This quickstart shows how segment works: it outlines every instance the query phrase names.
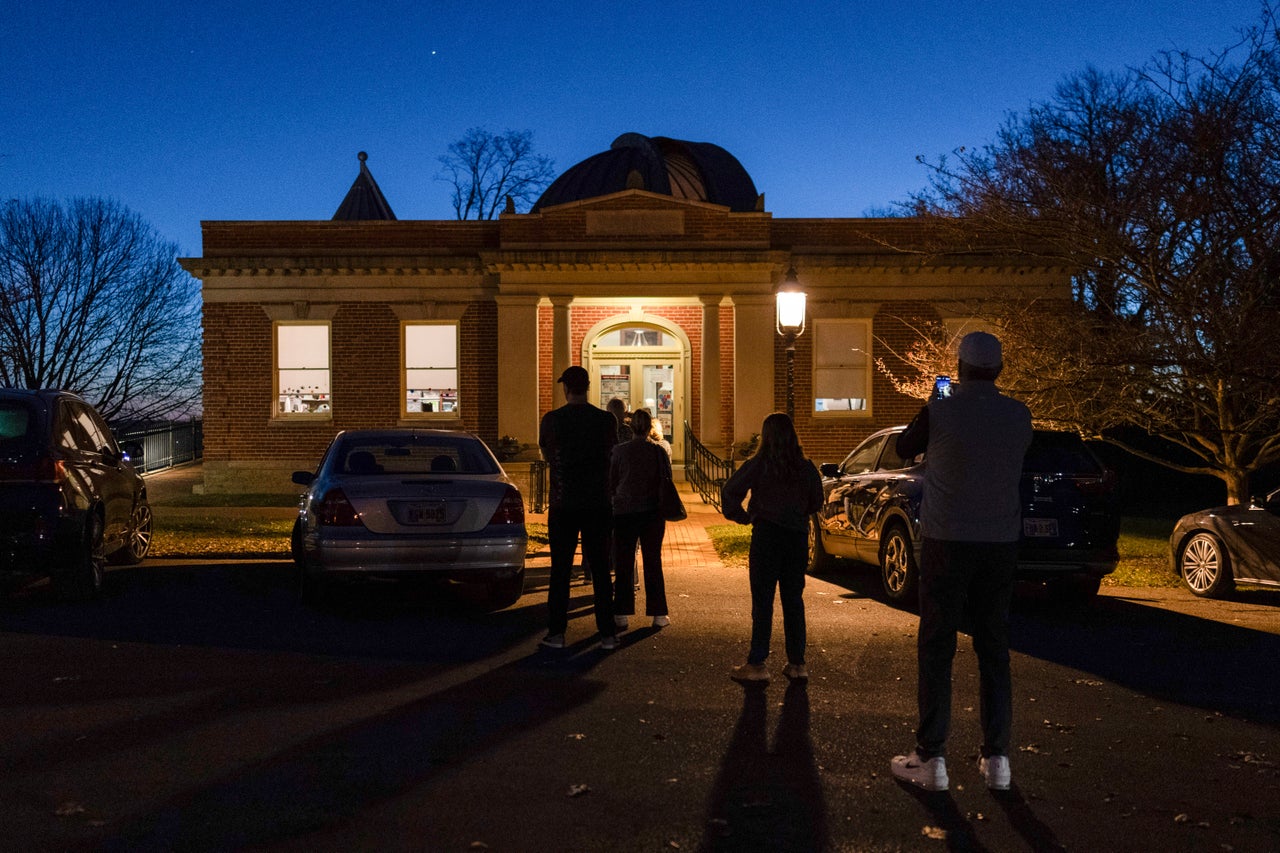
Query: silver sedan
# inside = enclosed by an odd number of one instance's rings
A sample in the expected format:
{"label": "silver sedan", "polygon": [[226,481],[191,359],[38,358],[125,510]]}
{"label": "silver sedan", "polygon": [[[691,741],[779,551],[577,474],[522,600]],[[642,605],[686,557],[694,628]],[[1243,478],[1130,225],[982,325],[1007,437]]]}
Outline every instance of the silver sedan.
{"label": "silver sedan", "polygon": [[494,605],[507,607],[522,595],[527,536],[523,500],[518,489],[482,440],[465,431],[424,429],[348,430],[335,436],[315,471],[294,471],[293,482],[306,486],[293,532],[292,551],[301,573],[304,594],[312,594],[326,581],[340,578],[427,576],[488,584]]}

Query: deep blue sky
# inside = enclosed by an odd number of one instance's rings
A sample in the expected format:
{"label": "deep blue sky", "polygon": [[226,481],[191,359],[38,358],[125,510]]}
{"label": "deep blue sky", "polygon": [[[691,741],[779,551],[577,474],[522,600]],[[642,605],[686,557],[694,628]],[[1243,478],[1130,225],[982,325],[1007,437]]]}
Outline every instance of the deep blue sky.
{"label": "deep blue sky", "polygon": [[1199,54],[1225,46],[1258,17],[1258,0],[1120,0],[880,2],[607,2],[472,0],[253,2],[0,0],[0,197],[113,197],[143,216],[186,255],[199,255],[201,219],[329,219],[358,172],[357,150],[369,151],[369,166],[400,219],[451,219],[448,183],[438,180],[440,155],[469,128],[532,130],[538,151],[554,158],[558,172],[603,149],[625,131],[718,143],[738,157],[777,217],[858,216],[903,198],[927,182],[915,158],[991,141],[1006,114],[1048,97],[1062,78],[1091,64],[1106,70],[1142,64],[1158,50],[1181,46]]}

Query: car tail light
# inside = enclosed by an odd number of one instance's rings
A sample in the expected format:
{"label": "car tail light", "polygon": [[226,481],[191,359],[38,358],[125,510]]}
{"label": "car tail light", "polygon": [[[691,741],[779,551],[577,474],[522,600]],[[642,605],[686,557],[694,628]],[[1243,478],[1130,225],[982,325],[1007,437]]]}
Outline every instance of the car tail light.
{"label": "car tail light", "polygon": [[326,492],[315,511],[320,525],[331,526],[359,526],[363,524],[359,514],[354,508],[345,494],[339,487]]}
{"label": "car tail light", "polygon": [[1076,486],[1082,494],[1093,496],[1104,496],[1112,494],[1117,488],[1117,476],[1108,468],[1101,477],[1075,478]]}
{"label": "car tail light", "polygon": [[523,500],[518,490],[513,487],[509,486],[489,523],[490,525],[511,524],[523,524],[525,519]]}
{"label": "car tail light", "polygon": [[11,481],[26,481],[61,484],[68,478],[64,461],[50,456],[40,456],[29,461],[22,461],[9,463],[4,466],[4,479]]}

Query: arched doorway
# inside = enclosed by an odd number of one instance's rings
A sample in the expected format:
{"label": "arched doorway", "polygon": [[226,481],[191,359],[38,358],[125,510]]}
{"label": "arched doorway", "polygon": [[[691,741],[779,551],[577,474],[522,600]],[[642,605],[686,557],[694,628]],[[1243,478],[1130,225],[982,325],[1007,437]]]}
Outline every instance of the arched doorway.
{"label": "arched doorway", "polygon": [[629,410],[647,408],[660,424],[666,439],[671,443],[674,462],[683,460],[684,423],[688,398],[689,349],[687,339],[675,328],[653,318],[640,319],[628,316],[603,324],[584,338],[583,362],[588,365],[594,392],[592,402],[603,408],[615,396],[625,401]]}

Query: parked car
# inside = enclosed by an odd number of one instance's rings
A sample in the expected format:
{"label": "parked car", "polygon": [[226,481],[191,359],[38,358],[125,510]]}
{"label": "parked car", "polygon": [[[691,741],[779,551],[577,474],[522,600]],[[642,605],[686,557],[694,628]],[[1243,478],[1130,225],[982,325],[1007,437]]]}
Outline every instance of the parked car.
{"label": "parked car", "polygon": [[77,395],[59,390],[0,389],[0,571],[10,583],[48,576],[62,594],[86,598],[101,592],[106,559],[135,565],[149,553],[153,520],[144,482],[97,411]]}
{"label": "parked car", "polygon": [[[1119,500],[1116,478],[1074,433],[1036,430],[1024,461],[1021,489],[1022,521],[1018,576],[1027,580],[1052,581],[1059,592],[1081,599],[1096,595],[1102,577],[1114,570],[1118,562]],[[821,572],[830,566],[832,557],[842,557],[879,565],[885,595],[894,602],[906,603],[915,601],[921,540],[919,514],[926,462],[924,454],[912,459],[899,457],[894,447],[904,425],[879,431],[866,439],[839,464],[821,464],[825,502],[810,524],[810,572]]]}
{"label": "parked car", "polygon": [[463,431],[427,429],[346,430],[333,439],[315,471],[294,472],[293,482],[305,486],[292,539],[293,556],[300,570],[304,593],[311,595],[327,582],[340,579],[430,577],[488,584],[494,604],[507,607],[522,595],[527,537],[523,496],[481,438]]}
{"label": "parked car", "polygon": [[1191,592],[1201,597],[1221,597],[1229,594],[1237,583],[1280,586],[1280,488],[1260,500],[1254,500],[1247,505],[1225,506],[1203,510],[1183,516],[1176,524],[1170,538],[1170,550],[1173,568]]}

